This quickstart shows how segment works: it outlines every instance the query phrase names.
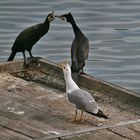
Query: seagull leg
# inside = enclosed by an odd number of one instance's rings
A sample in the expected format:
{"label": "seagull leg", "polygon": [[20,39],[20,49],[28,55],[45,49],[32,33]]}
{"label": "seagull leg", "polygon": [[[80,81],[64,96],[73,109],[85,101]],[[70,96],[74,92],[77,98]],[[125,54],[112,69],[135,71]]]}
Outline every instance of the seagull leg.
{"label": "seagull leg", "polygon": [[76,121],[77,113],[77,107],[76,109],[74,119],[73,121]]}
{"label": "seagull leg", "polygon": [[83,110],[81,110],[81,115],[79,121],[81,121],[83,114]]}

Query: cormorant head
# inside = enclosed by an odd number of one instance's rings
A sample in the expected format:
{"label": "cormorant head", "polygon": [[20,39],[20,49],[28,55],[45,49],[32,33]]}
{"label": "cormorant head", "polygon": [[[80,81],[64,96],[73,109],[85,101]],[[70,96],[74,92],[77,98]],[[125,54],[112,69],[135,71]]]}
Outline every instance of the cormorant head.
{"label": "cormorant head", "polygon": [[55,15],[55,17],[60,18],[60,19],[65,21],[68,22],[72,22],[74,20],[72,14],[71,13],[67,13],[69,14],[65,14],[60,16]]}
{"label": "cormorant head", "polygon": [[54,12],[54,10],[52,13],[48,14],[47,19],[49,22],[53,21],[55,19]]}

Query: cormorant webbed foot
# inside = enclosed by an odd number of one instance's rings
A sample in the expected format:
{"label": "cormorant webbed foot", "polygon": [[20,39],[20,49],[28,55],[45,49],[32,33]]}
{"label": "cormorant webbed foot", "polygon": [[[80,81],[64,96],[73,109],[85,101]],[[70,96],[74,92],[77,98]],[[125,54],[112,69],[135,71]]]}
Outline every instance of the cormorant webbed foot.
{"label": "cormorant webbed foot", "polygon": [[34,68],[38,66],[38,60],[43,58],[39,57],[30,57],[24,60],[24,67],[27,68]]}

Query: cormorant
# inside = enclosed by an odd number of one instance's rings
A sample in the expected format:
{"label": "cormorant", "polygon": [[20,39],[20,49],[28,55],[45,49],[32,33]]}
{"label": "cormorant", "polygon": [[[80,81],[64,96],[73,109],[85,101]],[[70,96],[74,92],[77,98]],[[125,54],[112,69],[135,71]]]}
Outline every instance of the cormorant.
{"label": "cormorant", "polygon": [[89,42],[88,40],[76,24],[76,23],[71,13],[67,13],[69,14],[65,14],[60,16],[54,16],[57,17],[67,22],[71,23],[75,36],[75,37],[72,43],[71,48],[71,57],[72,63],[71,68],[72,72],[77,72],[77,74],[80,70],[83,74],[83,68],[85,65],[86,61],[88,58],[89,46]]}
{"label": "cormorant", "polygon": [[54,18],[54,10],[52,13],[48,14],[47,18],[45,19],[44,23],[41,23],[30,27],[22,31],[17,37],[14,43],[12,48],[12,52],[9,57],[7,61],[12,61],[14,58],[17,52],[21,52],[23,53],[24,61],[25,63],[26,61],[25,50],[29,52],[30,57],[34,57],[33,56],[31,52],[33,45],[43,36],[48,32],[50,26],[50,22],[54,20],[55,16]]}

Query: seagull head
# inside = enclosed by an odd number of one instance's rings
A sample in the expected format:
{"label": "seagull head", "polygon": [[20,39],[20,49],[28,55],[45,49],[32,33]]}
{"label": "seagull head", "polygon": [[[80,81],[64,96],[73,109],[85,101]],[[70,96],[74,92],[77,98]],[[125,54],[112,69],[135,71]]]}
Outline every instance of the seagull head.
{"label": "seagull head", "polygon": [[68,63],[64,64],[60,64],[60,65],[63,70],[64,76],[68,77],[69,76],[71,75],[71,69]]}
{"label": "seagull head", "polygon": [[66,64],[60,64],[60,66],[63,70],[64,77],[66,85],[66,93],[71,94],[69,93],[73,93],[71,92],[80,88],[78,86],[73,80],[71,74],[71,69],[68,63],[68,61],[66,61]]}

